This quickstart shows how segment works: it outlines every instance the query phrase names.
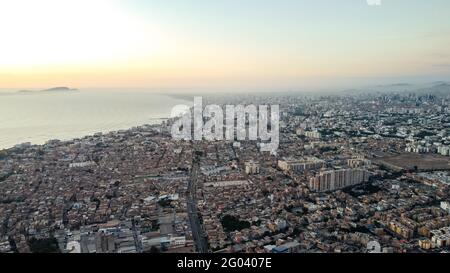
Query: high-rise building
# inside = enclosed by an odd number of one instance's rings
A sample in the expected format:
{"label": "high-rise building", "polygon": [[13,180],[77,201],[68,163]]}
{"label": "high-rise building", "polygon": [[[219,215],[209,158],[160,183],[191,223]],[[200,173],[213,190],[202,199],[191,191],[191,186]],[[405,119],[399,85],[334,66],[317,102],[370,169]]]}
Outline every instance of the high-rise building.
{"label": "high-rise building", "polygon": [[317,192],[321,192],[332,191],[340,189],[365,182],[367,182],[369,178],[369,175],[367,171],[363,169],[342,169],[340,170],[336,170],[322,171],[317,175],[310,178],[309,185],[310,189]]}

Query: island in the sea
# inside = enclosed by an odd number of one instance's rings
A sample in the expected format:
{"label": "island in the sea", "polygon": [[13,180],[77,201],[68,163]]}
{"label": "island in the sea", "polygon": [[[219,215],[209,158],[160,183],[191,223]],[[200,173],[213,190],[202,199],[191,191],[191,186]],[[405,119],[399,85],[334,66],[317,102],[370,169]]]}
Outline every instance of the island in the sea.
{"label": "island in the sea", "polygon": [[53,88],[52,88],[40,90],[35,91],[31,90],[20,90],[16,92],[18,93],[25,94],[36,93],[40,93],[61,92],[71,92],[78,91],[78,89],[75,89],[67,87],[55,87]]}

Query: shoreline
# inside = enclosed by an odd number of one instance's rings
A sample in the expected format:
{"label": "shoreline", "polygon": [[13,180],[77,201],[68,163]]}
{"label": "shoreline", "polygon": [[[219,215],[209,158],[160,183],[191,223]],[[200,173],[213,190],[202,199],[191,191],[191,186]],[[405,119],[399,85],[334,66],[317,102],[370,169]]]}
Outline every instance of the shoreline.
{"label": "shoreline", "polygon": [[116,133],[123,131],[130,131],[136,128],[149,127],[158,127],[162,125],[165,121],[170,120],[170,118],[155,118],[151,120],[158,120],[158,122],[154,124],[147,123],[126,128],[120,129],[102,131],[98,131],[93,133],[86,134],[78,137],[71,137],[66,139],[56,138],[50,138],[48,139],[43,143],[24,142],[18,143],[8,147],[0,147],[0,152],[7,152],[5,151],[21,148],[19,147],[23,145],[30,146],[43,146],[52,141],[67,142],[73,141],[78,139],[82,139],[95,136],[100,134],[102,135],[106,135]]}
{"label": "shoreline", "polygon": [[[63,130],[55,130],[47,134],[41,134],[38,132],[25,135],[21,135],[6,137],[4,143],[0,143],[0,151],[3,151],[13,149],[20,145],[29,144],[33,146],[36,145],[44,145],[49,141],[54,140],[65,141],[69,141],[86,137],[101,133],[102,134],[106,134],[118,131],[126,131],[136,127],[151,126],[159,126],[164,122],[170,119],[170,110],[169,113],[160,117],[150,117],[143,120],[136,120],[136,123],[131,122],[122,126],[118,124],[104,128],[101,128],[104,126],[97,126],[97,128],[78,128],[72,132]],[[189,102],[193,99],[191,97],[177,94],[172,94],[154,93],[154,95],[167,97],[168,98],[182,101]],[[30,94],[22,94],[14,92],[1,94],[0,95],[13,96],[24,96],[26,97]],[[63,93],[66,94],[72,93],[83,93],[79,91]],[[41,93],[35,95],[44,95],[49,93]]]}

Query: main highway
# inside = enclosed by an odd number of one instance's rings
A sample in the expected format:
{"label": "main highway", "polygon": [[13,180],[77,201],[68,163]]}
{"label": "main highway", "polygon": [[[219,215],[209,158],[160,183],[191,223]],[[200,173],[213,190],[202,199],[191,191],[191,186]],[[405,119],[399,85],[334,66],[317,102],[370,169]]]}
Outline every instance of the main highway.
{"label": "main highway", "polygon": [[187,207],[193,238],[195,243],[197,252],[202,253],[208,253],[209,251],[206,235],[204,231],[198,215],[197,200],[196,194],[197,190],[198,173],[199,169],[199,161],[196,154],[194,148],[193,163],[191,173],[191,178],[189,179],[188,186]]}

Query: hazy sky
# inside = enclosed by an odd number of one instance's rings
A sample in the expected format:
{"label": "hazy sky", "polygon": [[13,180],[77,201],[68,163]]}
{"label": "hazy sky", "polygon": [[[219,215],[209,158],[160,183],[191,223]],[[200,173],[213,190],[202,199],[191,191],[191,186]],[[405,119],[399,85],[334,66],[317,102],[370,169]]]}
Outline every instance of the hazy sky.
{"label": "hazy sky", "polygon": [[180,87],[229,88],[237,87],[268,88],[284,88],[334,86],[356,83],[363,83],[448,79],[450,75],[450,0],[382,0],[380,6],[369,6],[365,0],[121,0],[0,0],[0,88],[35,88],[55,86],[90,87]]}

